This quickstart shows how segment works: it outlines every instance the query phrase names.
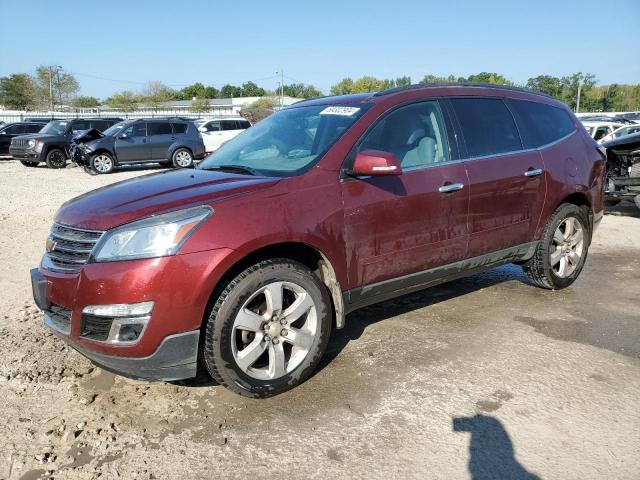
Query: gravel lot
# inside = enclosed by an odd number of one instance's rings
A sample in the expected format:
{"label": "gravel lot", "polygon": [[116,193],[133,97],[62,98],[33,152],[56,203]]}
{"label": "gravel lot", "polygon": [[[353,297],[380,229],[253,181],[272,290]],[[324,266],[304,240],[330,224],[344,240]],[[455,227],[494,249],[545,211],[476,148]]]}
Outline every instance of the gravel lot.
{"label": "gravel lot", "polygon": [[630,207],[606,216],[595,237],[583,276],[568,290],[553,292],[528,286],[518,267],[508,266],[355,312],[347,317],[347,329],[335,332],[323,367],[303,386],[269,400],[248,400],[204,381],[181,384],[148,383],[128,380],[97,369],[42,328],[31,298],[28,269],[38,264],[55,211],[61,203],[81,193],[147,171],[124,171],[92,178],[76,167],[57,171],[25,168],[15,161],[0,161],[0,394],[4,404],[0,418],[0,479],[185,478],[444,478],[640,479],[640,219]]}

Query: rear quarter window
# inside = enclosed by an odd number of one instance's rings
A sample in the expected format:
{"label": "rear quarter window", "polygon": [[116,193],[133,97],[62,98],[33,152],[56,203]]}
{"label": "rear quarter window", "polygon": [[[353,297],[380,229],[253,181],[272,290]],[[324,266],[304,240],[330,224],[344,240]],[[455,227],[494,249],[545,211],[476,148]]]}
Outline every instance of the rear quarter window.
{"label": "rear quarter window", "polygon": [[178,134],[182,134],[186,133],[187,128],[187,124],[185,123],[172,123],[172,126],[174,130],[174,133]]}
{"label": "rear quarter window", "polygon": [[560,108],[553,106],[532,101],[511,99],[509,102],[518,118],[523,139],[527,148],[537,148],[554,142],[574,132],[576,128],[572,120],[567,112]]}
{"label": "rear quarter window", "polygon": [[473,157],[486,156],[522,150],[522,142],[514,118],[502,99],[492,98],[452,98],[451,102],[462,131],[467,150],[468,156]]}

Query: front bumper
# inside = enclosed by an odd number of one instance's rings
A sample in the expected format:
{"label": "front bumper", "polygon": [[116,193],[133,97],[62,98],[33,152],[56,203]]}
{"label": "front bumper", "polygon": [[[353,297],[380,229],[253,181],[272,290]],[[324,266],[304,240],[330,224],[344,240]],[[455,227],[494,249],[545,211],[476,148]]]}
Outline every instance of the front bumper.
{"label": "front bumper", "polygon": [[[31,271],[34,301],[44,313],[44,323],[73,348],[101,367],[127,377],[156,380],[174,380],[195,377],[200,329],[211,293],[220,276],[216,268],[231,252],[228,248],[152,259],[85,264],[78,273],[63,273],[48,270],[42,267]],[[89,305],[130,304],[150,301],[156,302],[141,339],[133,344],[115,344],[88,338],[84,328],[88,321],[82,310]]]}
{"label": "front bumper", "polygon": [[41,153],[34,149],[28,148],[23,148],[9,147],[9,155],[16,159],[25,161],[34,162],[40,162],[45,160],[40,159]]}
{"label": "front bumper", "polygon": [[640,194],[640,177],[609,177],[607,180],[607,188],[605,192],[605,199],[610,200],[616,200],[633,199]]}

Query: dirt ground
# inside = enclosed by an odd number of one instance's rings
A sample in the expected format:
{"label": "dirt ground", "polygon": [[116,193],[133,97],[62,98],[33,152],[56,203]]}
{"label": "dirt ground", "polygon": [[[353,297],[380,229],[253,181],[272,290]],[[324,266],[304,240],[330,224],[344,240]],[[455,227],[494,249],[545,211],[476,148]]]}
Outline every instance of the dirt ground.
{"label": "dirt ground", "polygon": [[52,336],[42,325],[31,298],[28,270],[39,262],[55,211],[61,203],[81,193],[146,171],[124,171],[92,178],[76,167],[59,171],[25,168],[15,161],[0,161],[0,446],[0,479],[194,478],[382,478],[640,479],[640,218],[631,207],[606,215],[596,234],[584,272],[571,288],[554,293],[527,285],[519,267],[508,266],[355,312],[347,317],[347,328],[334,334],[322,368],[303,386],[269,400],[248,400],[204,381],[175,384],[131,381],[100,370]]}

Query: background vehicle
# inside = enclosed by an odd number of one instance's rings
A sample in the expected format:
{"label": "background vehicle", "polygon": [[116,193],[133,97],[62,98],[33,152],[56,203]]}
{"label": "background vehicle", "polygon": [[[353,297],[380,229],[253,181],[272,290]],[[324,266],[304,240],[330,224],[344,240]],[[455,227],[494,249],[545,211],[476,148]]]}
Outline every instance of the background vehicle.
{"label": "background vehicle", "polygon": [[623,136],[612,140],[602,144],[607,153],[607,171],[605,198],[609,204],[615,204],[622,200],[635,200],[636,205],[640,208],[640,133]]}
{"label": "background vehicle", "polygon": [[35,303],[46,312],[45,323],[76,349],[99,364],[137,378],[177,379],[195,376],[199,360],[217,382],[244,396],[265,397],[286,391],[307,379],[321,360],[333,327],[343,328],[348,311],[507,263],[519,263],[532,283],[551,290],[571,286],[584,267],[591,237],[603,214],[604,155],[566,106],[547,96],[513,88],[456,84],[444,86],[416,86],[372,93],[310,99],[275,113],[229,142],[193,170],[166,172],[117,183],[66,202],[57,213],[41,268],[31,270]]}
{"label": "background vehicle", "polygon": [[637,123],[632,120],[627,118],[623,115],[603,114],[586,114],[579,117],[582,122],[586,121],[593,122],[611,122],[630,125]]}
{"label": "background vehicle", "polygon": [[640,123],[640,112],[630,112],[626,113],[620,115],[627,120],[630,120],[636,123]]}
{"label": "background vehicle", "polygon": [[45,123],[39,122],[20,122],[16,123],[11,123],[0,126],[0,155],[5,155],[9,153],[9,147],[13,138],[20,135],[35,133],[39,132],[45,125]]}
{"label": "background vehicle", "polygon": [[93,129],[101,131],[106,130],[120,119],[111,119],[93,118],[88,119],[55,120],[48,122],[38,133],[18,136],[12,139],[9,150],[10,154],[24,165],[30,167],[35,167],[41,162],[45,162],[49,168],[65,168],[66,160],[69,156],[69,148],[72,137],[82,131]]}
{"label": "background vehicle", "polygon": [[112,126],[101,135],[97,132],[91,131],[74,139],[72,149],[72,160],[98,173],[110,173],[116,165],[154,162],[158,162],[166,166],[191,167],[194,161],[205,157],[204,145],[193,122],[177,118],[170,119],[140,119],[121,122]]}
{"label": "background vehicle", "polygon": [[614,139],[620,138],[628,135],[640,132],[640,124],[635,124],[633,125],[628,125],[619,128],[614,131],[597,141],[600,143],[604,143]]}
{"label": "background vehicle", "polygon": [[207,152],[213,152],[220,148],[221,145],[230,140],[251,126],[250,122],[240,117],[241,118],[230,118],[217,120],[201,121],[197,123],[199,131],[202,137]]}
{"label": "background vehicle", "polygon": [[592,138],[596,141],[600,140],[614,131],[625,125],[621,123],[612,122],[608,121],[582,121],[583,125]]}

